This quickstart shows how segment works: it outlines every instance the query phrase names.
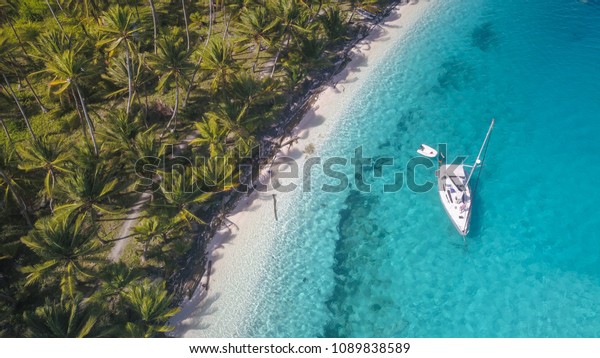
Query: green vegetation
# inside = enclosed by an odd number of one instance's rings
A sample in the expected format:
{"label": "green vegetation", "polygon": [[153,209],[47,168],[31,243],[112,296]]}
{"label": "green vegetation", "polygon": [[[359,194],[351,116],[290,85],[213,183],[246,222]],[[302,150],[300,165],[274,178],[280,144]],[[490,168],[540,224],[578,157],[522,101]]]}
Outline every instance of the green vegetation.
{"label": "green vegetation", "polygon": [[[171,279],[181,270],[192,251],[203,253],[206,242],[194,234],[222,212],[218,206],[246,173],[237,168],[241,157],[257,156],[256,146],[265,133],[272,132],[295,97],[316,82],[315,78],[341,60],[339,51],[360,29],[358,6],[377,12],[390,0],[343,1],[257,0],[200,1],[140,0],[0,0],[0,253],[0,337],[158,337],[173,329],[166,323],[177,311]],[[120,254],[111,255],[117,241],[128,240]]]}

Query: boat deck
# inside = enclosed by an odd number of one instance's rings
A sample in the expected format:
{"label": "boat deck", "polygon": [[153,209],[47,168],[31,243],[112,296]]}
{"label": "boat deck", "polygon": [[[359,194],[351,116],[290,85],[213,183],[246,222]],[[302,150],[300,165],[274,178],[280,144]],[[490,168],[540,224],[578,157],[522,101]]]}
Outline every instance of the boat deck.
{"label": "boat deck", "polygon": [[466,235],[469,229],[469,225],[471,208],[471,194],[470,189],[467,184],[467,176],[464,170],[464,166],[462,164],[458,165],[441,165],[438,173],[438,187],[440,198],[447,213],[454,225],[461,235]]}

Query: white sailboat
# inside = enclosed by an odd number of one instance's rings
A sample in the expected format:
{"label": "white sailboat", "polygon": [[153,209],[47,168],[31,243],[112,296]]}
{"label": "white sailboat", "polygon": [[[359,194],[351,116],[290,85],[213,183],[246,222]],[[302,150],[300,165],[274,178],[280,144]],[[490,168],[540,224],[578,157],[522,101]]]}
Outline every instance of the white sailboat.
{"label": "white sailboat", "polygon": [[[483,143],[473,166],[462,164],[440,164],[439,169],[435,172],[438,179],[438,190],[442,204],[448,216],[459,233],[464,237],[468,234],[471,215],[473,198],[469,184],[474,172],[477,167],[482,165],[481,157],[494,125],[494,120],[493,118]],[[417,152],[428,157],[433,157],[437,156],[437,152],[428,146],[422,145]],[[467,175],[465,168],[471,168]]]}

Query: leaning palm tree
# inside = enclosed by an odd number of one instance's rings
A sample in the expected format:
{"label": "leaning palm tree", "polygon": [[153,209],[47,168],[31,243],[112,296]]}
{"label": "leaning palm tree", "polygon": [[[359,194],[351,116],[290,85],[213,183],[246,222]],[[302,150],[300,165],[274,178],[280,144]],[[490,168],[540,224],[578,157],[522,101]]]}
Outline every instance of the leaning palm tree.
{"label": "leaning palm tree", "polygon": [[161,251],[164,249],[164,245],[176,238],[182,237],[183,224],[174,222],[163,216],[154,215],[150,217],[142,219],[134,229],[135,240],[143,245],[143,251],[140,259],[143,264],[148,257],[149,250],[153,242],[160,241]]}
{"label": "leaning palm tree", "polygon": [[109,56],[113,54],[118,48],[123,47],[125,50],[126,68],[128,76],[128,97],[126,111],[129,115],[133,95],[132,56],[134,49],[133,43],[135,35],[143,29],[133,20],[133,13],[127,8],[123,8],[118,5],[109,9],[105,14],[103,18],[103,25],[100,30],[109,36],[98,43],[99,46],[110,44],[108,48]]}
{"label": "leaning palm tree", "polygon": [[212,193],[203,192],[200,188],[193,172],[192,168],[188,167],[181,171],[175,170],[162,173],[162,181],[160,184],[160,193],[161,200],[155,205],[167,209],[172,218],[174,223],[185,222],[190,228],[193,222],[203,224],[205,222],[193,213],[193,206],[206,201],[211,197]]}
{"label": "leaning palm tree", "polygon": [[280,31],[277,35],[279,44],[277,53],[275,57],[270,76],[273,77],[276,67],[281,55],[301,33],[306,31],[305,27],[303,26],[308,18],[305,7],[301,3],[294,0],[277,0],[279,1],[268,4],[273,7],[269,10],[273,12]]}
{"label": "leaning palm tree", "polygon": [[173,308],[171,304],[172,299],[172,295],[168,295],[164,281],[153,282],[147,279],[138,284],[132,285],[129,291],[124,294],[127,305],[131,313],[130,317],[131,321],[126,326],[126,335],[141,337],[154,337],[161,333],[171,332],[175,328],[167,324],[168,319],[175,315],[181,309],[178,307]]}
{"label": "leaning palm tree", "polygon": [[98,135],[106,146],[108,148],[117,155],[130,150],[134,139],[138,134],[142,132],[143,127],[138,118],[129,116],[122,110],[115,110],[107,114],[100,123],[98,130]]}
{"label": "leaning palm tree", "polygon": [[166,126],[165,131],[170,129],[174,121],[173,131],[177,125],[175,121],[177,116],[179,104],[181,86],[187,83],[187,76],[193,70],[193,66],[189,61],[190,52],[186,50],[183,46],[174,39],[164,38],[158,45],[158,55],[149,56],[149,63],[159,77],[158,88],[163,91],[172,83],[175,87],[175,103],[172,115]]}
{"label": "leaning palm tree", "polygon": [[[126,93],[129,93],[129,86],[131,85],[132,94],[131,95],[131,101],[137,100],[138,105],[144,108],[144,124],[148,127],[146,120],[148,109],[148,101],[147,94],[145,90],[147,83],[154,78],[153,74],[149,71],[146,65],[145,54],[138,54],[131,59],[131,71],[128,71],[127,60],[123,57],[119,57],[109,65],[102,77],[107,80],[114,86],[113,90],[105,96],[108,98],[114,98],[119,97]],[[140,93],[144,93],[145,106],[141,106]],[[130,74],[131,76],[131,83],[130,80]]]}
{"label": "leaning palm tree", "polygon": [[95,239],[97,231],[96,227],[87,223],[85,215],[67,217],[63,216],[37,221],[35,229],[20,240],[39,257],[40,263],[25,267],[21,269],[26,275],[26,284],[29,285],[47,280],[51,283],[59,282],[63,296],[75,297],[77,285],[82,283],[86,280],[96,276],[96,270],[98,265],[106,261],[100,255],[108,248]]}
{"label": "leaning palm tree", "polygon": [[319,15],[319,21],[321,24],[330,43],[338,43],[339,41],[347,39],[348,26],[346,13],[342,12],[338,7],[332,7],[325,10],[324,14]]}
{"label": "leaning palm tree", "polygon": [[205,60],[201,66],[213,74],[213,79],[211,83],[211,87],[215,93],[219,88],[223,88],[238,69],[238,65],[233,56],[233,48],[218,37],[217,40],[213,40],[210,45],[206,50],[204,56]]}
{"label": "leaning palm tree", "polygon": [[255,8],[245,8],[242,12],[237,30],[242,37],[242,42],[247,44],[254,45],[256,52],[252,68],[254,72],[256,69],[262,48],[263,45],[269,46],[270,44],[271,36],[277,24],[277,22],[269,16],[269,13],[265,7],[260,6]]}
{"label": "leaning palm tree", "polygon": [[128,265],[120,261],[106,266],[98,273],[99,281],[100,279],[99,286],[95,289],[93,293],[86,301],[89,301],[101,304],[113,312],[118,312],[118,306],[123,295],[132,284],[143,276],[143,272],[141,269],[128,267]]}
{"label": "leaning palm tree", "polygon": [[242,104],[247,103],[249,106],[260,105],[273,101],[279,93],[280,87],[280,82],[268,77],[259,78],[247,72],[241,72],[234,75],[226,89],[227,94],[231,97],[232,100]]}
{"label": "leaning palm tree", "polygon": [[50,201],[50,207],[53,211],[53,191],[55,184],[57,172],[68,172],[67,166],[70,159],[70,153],[65,146],[62,139],[57,140],[48,136],[44,136],[36,140],[29,141],[27,144],[20,147],[20,153],[23,161],[19,164],[19,168],[26,171],[37,170],[42,170],[46,172],[44,183],[45,194]]}
{"label": "leaning palm tree", "polygon": [[196,174],[197,178],[203,184],[202,188],[206,191],[215,192],[227,191],[239,185],[239,171],[237,170],[235,159],[228,155],[223,156],[206,158],[201,161],[201,165],[197,167]]}
{"label": "leaning palm tree", "polygon": [[183,107],[186,108],[191,93],[195,83],[195,79],[197,74],[201,67],[202,62],[204,58],[204,54],[210,42],[212,34],[214,19],[213,9],[214,7],[214,0],[208,0],[209,4],[208,6],[209,10],[209,20],[208,31],[204,43],[203,47],[200,51],[195,65],[189,80],[189,84],[184,100]]}
{"label": "leaning palm tree", "polygon": [[50,87],[58,87],[54,94],[61,94],[70,89],[76,102],[81,105],[96,155],[100,152],[96,141],[94,125],[88,113],[86,103],[81,88],[84,82],[95,75],[95,68],[89,64],[89,60],[83,57],[80,53],[83,44],[73,49],[68,49],[61,53],[57,53],[53,54],[48,58],[43,57],[41,58],[45,63],[46,68],[39,72],[45,72],[54,77],[49,83]]}
{"label": "leaning palm tree", "polygon": [[205,116],[209,120],[214,120],[224,127],[229,131],[236,133],[239,137],[248,137],[251,135],[251,131],[255,128],[257,123],[260,118],[258,115],[248,113],[249,104],[244,102],[241,103],[229,102],[219,104],[214,110],[207,112]]}
{"label": "leaning palm tree", "polygon": [[188,143],[193,146],[208,146],[210,156],[217,156],[224,153],[225,140],[227,136],[228,132],[226,128],[218,123],[214,117],[199,122],[195,122],[195,127],[198,132],[198,136]]}
{"label": "leaning palm tree", "polygon": [[55,208],[56,212],[62,214],[89,214],[94,223],[101,213],[114,213],[115,204],[113,198],[121,189],[127,185],[126,181],[116,175],[113,170],[109,169],[105,165],[98,163],[89,163],[89,165],[79,166],[73,169],[72,173],[67,173],[57,181],[56,190],[57,198],[63,203]]}
{"label": "leaning palm tree", "polygon": [[64,299],[59,302],[54,302],[46,298],[45,304],[37,309],[33,312],[25,312],[24,318],[27,325],[26,336],[32,338],[73,338],[98,337],[104,335],[98,330],[99,322],[99,312],[90,306],[82,303],[80,298],[74,299]]}

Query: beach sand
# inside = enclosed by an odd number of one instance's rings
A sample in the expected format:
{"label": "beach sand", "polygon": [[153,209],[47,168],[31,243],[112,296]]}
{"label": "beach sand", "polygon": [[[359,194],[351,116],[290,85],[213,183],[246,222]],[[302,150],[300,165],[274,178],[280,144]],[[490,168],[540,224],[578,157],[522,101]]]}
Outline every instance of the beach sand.
{"label": "beach sand", "polygon": [[[294,193],[274,192],[270,186],[267,191],[256,191],[241,200],[228,217],[231,223],[226,227],[222,227],[208,245],[209,259],[212,263],[208,292],[201,284],[189,300],[182,304],[182,309],[170,322],[177,328],[170,334],[177,337],[232,337],[247,336],[245,329],[251,321],[249,306],[256,304],[258,289],[273,257],[269,250],[278,237],[278,224],[274,210],[274,193],[277,201],[277,213],[284,214],[287,208],[294,205]],[[377,59],[385,56],[385,52],[397,43],[426,12],[432,2],[422,0],[412,4],[399,6],[350,52],[352,59],[342,71],[334,77],[332,84],[318,94],[313,106],[308,110],[289,138],[283,139],[282,144],[294,137],[299,139],[283,149],[275,158],[290,157],[297,161],[300,167],[308,154],[335,133],[335,120],[368,75],[370,69],[377,65]],[[276,168],[269,174],[266,167],[260,175],[267,180],[270,175],[278,177]],[[286,165],[278,166],[281,171],[287,170]],[[206,284],[206,274],[201,283]]]}

